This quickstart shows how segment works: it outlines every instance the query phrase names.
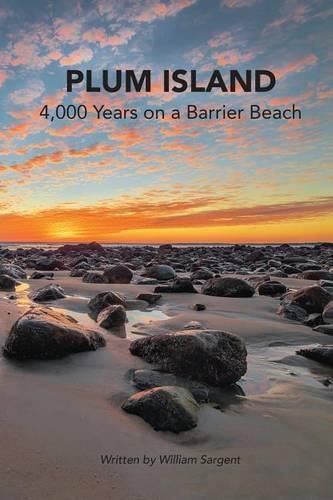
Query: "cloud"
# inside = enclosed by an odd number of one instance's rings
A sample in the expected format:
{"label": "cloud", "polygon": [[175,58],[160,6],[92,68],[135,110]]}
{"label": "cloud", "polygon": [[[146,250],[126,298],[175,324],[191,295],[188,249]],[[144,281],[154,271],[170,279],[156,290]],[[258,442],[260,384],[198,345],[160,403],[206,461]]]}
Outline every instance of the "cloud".
{"label": "cloud", "polygon": [[0,88],[8,78],[8,73],[6,71],[2,70],[0,70]]}
{"label": "cloud", "polygon": [[301,24],[305,22],[309,19],[309,15],[311,11],[311,8],[303,2],[299,2],[298,0],[289,0],[285,2],[282,11],[282,15],[271,23],[269,23],[265,30],[280,28],[289,23]]}
{"label": "cloud", "polygon": [[139,10],[134,18],[137,21],[146,23],[150,23],[158,19],[162,19],[170,16],[174,16],[184,9],[189,7],[195,4],[198,0],[171,0],[167,3],[159,1],[154,0],[152,1],[150,0],[145,2],[142,6],[138,3]]}
{"label": "cloud", "polygon": [[14,91],[9,95],[11,101],[16,104],[25,104],[23,105],[29,104],[42,95],[45,91],[45,86],[42,80],[31,80],[25,88]]}
{"label": "cloud", "polygon": [[80,64],[84,62],[87,62],[91,60],[93,56],[93,52],[90,48],[86,47],[82,47],[80,48],[75,50],[68,55],[61,58],[59,62],[61,66],[64,66]]}
{"label": "cloud", "polygon": [[279,68],[275,70],[275,75],[278,79],[282,79],[292,73],[292,74],[301,72],[307,68],[312,66],[316,64],[318,60],[317,56],[313,54],[308,55],[303,57],[293,62]]}
{"label": "cloud", "polygon": [[118,46],[122,45],[127,44],[130,39],[135,35],[135,31],[133,29],[125,28],[120,30],[116,33],[112,35],[107,35],[106,31],[102,28],[96,28],[88,31],[83,35],[83,39],[88,42],[93,43],[98,43],[102,48],[108,46]]}
{"label": "cloud", "polygon": [[223,0],[222,3],[223,6],[230,8],[234,8],[249,7],[253,5],[258,1],[256,0]]}
{"label": "cloud", "polygon": [[255,52],[246,52],[242,53],[237,49],[231,49],[221,52],[216,52],[211,56],[215,59],[218,64],[222,66],[226,65],[230,65],[234,66],[251,60],[255,58]]}

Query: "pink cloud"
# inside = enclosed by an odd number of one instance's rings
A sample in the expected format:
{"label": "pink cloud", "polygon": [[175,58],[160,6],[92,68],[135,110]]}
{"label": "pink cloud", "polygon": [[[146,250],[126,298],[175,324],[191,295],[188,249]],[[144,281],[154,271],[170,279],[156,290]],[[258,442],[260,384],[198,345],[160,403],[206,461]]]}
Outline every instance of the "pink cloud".
{"label": "pink cloud", "polygon": [[82,47],[78,49],[77,49],[72,52],[67,56],[62,57],[59,62],[61,66],[65,66],[79,64],[85,62],[87,62],[91,60],[93,56],[93,52],[90,48],[86,47]]}
{"label": "pink cloud", "polygon": [[247,7],[251,6],[255,4],[257,0],[224,0],[222,4],[223,5],[226,7],[231,8],[236,8]]}
{"label": "pink cloud", "polygon": [[249,61],[255,58],[255,54],[252,52],[248,52],[242,53],[237,49],[232,49],[222,52],[217,52],[213,54],[213,57],[219,65],[235,65]]}
{"label": "pink cloud", "polygon": [[8,73],[6,71],[0,70],[0,87],[2,86],[4,82],[8,79]]}
{"label": "pink cloud", "polygon": [[281,79],[285,77],[291,73],[298,73],[302,71],[309,66],[312,66],[317,63],[318,59],[314,54],[310,54],[300,59],[286,65],[274,71],[277,78]]}
{"label": "pink cloud", "polygon": [[149,23],[159,18],[163,18],[171,16],[175,16],[178,12],[195,4],[197,0],[171,0],[168,4],[160,1],[154,1],[146,2],[141,11],[137,14],[135,18],[137,21]]}
{"label": "pink cloud", "polygon": [[83,39],[89,42],[98,43],[102,48],[108,46],[118,46],[122,45],[127,44],[130,39],[135,35],[135,31],[133,29],[125,28],[120,30],[115,34],[109,36],[103,28],[97,28],[88,31],[84,34]]}

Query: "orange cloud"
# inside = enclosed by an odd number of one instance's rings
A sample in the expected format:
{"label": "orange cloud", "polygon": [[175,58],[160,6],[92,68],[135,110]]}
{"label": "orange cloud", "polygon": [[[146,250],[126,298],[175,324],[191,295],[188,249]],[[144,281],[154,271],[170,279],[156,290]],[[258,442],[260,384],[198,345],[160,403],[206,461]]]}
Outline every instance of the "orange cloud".
{"label": "orange cloud", "polygon": [[135,35],[135,31],[133,29],[125,28],[120,30],[115,34],[111,35],[107,35],[106,31],[102,28],[96,28],[88,31],[83,35],[83,39],[89,42],[94,43],[98,43],[102,48],[108,46],[118,46],[122,45],[127,44],[130,39]]}
{"label": "orange cloud", "polygon": [[235,65],[246,62],[252,60],[255,56],[255,52],[248,52],[242,53],[237,49],[232,49],[222,52],[215,52],[212,56],[220,66],[227,65]]}
{"label": "orange cloud", "polygon": [[60,66],[65,66],[79,64],[85,62],[87,62],[91,60],[93,56],[93,52],[90,48],[86,47],[82,47],[78,49],[77,49],[72,52],[67,56],[62,57],[59,62]]}
{"label": "orange cloud", "polygon": [[305,69],[310,66],[312,66],[317,63],[318,59],[314,54],[310,54],[300,59],[295,61],[275,70],[275,74],[278,79],[281,79],[291,74],[302,72]]}
{"label": "orange cloud", "polygon": [[153,0],[145,3],[140,13],[135,16],[135,20],[143,22],[149,23],[159,18],[163,18],[171,16],[174,16],[183,9],[187,8],[196,3],[197,0],[172,0],[168,3]]}

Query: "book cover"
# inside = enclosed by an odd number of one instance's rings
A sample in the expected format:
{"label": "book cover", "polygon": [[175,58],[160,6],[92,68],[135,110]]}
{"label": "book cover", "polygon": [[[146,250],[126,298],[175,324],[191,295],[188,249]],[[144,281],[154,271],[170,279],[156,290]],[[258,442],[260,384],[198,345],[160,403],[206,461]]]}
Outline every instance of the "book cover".
{"label": "book cover", "polygon": [[6,500],[202,500],[213,497],[228,500],[328,500],[332,495],[332,473],[333,295],[332,98],[333,64],[332,37],[333,3],[323,0],[0,0],[0,279],[1,409],[0,498]]}

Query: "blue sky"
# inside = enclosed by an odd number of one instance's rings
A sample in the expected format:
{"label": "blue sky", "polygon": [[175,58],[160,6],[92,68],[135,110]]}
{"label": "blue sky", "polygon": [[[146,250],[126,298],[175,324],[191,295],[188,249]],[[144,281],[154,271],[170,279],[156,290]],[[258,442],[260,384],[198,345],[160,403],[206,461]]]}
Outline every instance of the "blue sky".
{"label": "blue sky", "polygon": [[[300,241],[332,238],[329,227],[332,222],[332,91],[333,69],[332,32],[333,6],[322,0],[224,0],[82,1],[16,1],[0,2],[1,43],[0,54],[0,240],[76,240],[97,239],[109,241]],[[155,107],[184,109],[190,103],[205,108],[227,106],[237,108],[257,104],[263,107],[282,108],[297,104],[303,111],[302,121],[179,121],[114,120],[98,122],[91,112],[85,121],[48,121],[38,116],[42,106],[47,103],[52,111],[57,104],[104,105],[113,109]],[[277,74],[276,88],[267,94],[222,94],[217,91],[207,94],[166,94],[160,91],[159,76],[164,68],[197,69],[200,80],[205,83],[215,68],[227,74],[230,69],[270,69]],[[82,86],[68,96],[65,91],[67,69],[93,70],[99,76],[101,69],[152,69],[154,91],[148,95],[117,93],[87,94]]]}

